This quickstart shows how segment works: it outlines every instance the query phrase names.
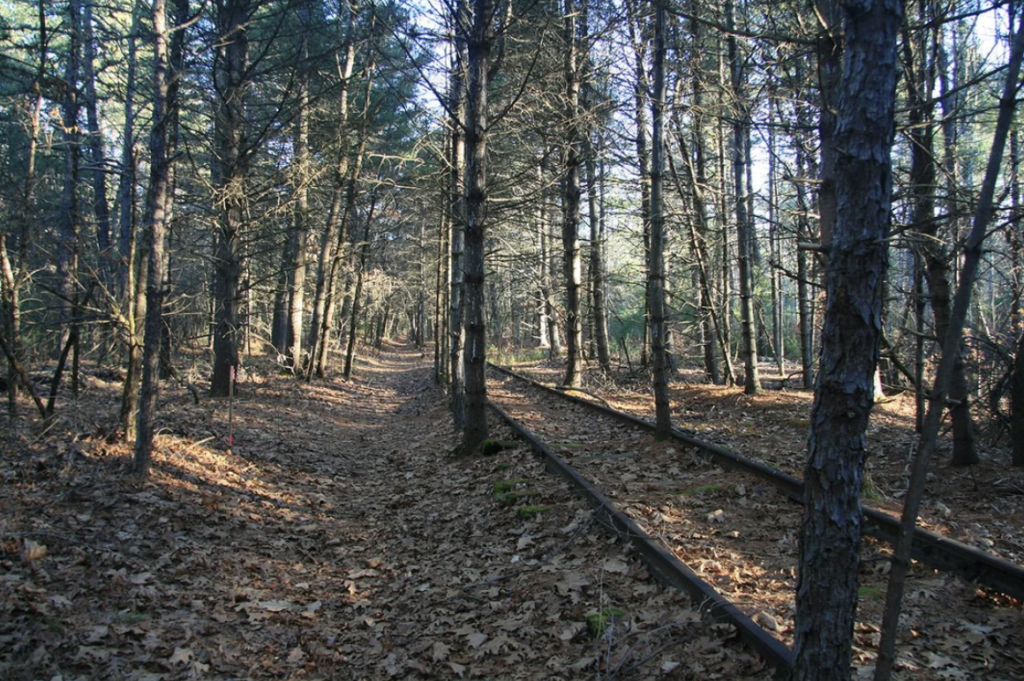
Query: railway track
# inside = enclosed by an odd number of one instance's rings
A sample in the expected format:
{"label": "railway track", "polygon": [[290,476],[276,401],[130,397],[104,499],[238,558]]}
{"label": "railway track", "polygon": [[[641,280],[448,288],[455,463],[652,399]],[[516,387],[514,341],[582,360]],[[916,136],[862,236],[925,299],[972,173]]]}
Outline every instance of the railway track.
{"label": "railway track", "polygon": [[[660,580],[687,591],[713,618],[735,625],[738,636],[783,674],[792,664],[791,643],[798,534],[802,481],[677,429],[671,441],[655,442],[651,423],[551,388],[509,370],[494,366],[488,392],[495,411],[537,450],[554,469],[594,505],[625,542],[629,542]],[[988,626],[992,608],[1004,608],[998,616],[1024,624],[1018,605],[980,597],[971,586],[942,574],[951,573],[1017,599],[1024,597],[1024,568],[922,529],[915,536],[915,556],[920,562],[913,572],[906,609],[910,620],[925,623],[902,641],[911,650],[904,667],[925,669],[957,640],[957,631],[923,635],[930,622],[958,622],[965,631],[964,641],[976,641],[968,629]],[[869,665],[877,639],[888,564],[885,544],[893,538],[899,520],[873,509],[865,513],[865,540],[856,643],[861,664]],[[952,666],[976,671],[996,658],[972,662],[970,647],[964,647],[962,660],[946,655]]]}

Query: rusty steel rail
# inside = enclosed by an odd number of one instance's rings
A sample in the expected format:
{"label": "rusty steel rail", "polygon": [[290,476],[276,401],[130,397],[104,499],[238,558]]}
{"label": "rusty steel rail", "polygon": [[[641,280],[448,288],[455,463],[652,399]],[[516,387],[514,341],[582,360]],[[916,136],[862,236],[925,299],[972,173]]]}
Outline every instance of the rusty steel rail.
{"label": "rusty steel rail", "polygon": [[[954,574],[985,587],[1024,601],[1024,567],[986,552],[920,527],[915,527],[912,547],[912,557],[935,569]],[[749,473],[764,480],[790,499],[803,503],[803,484],[802,480],[740,455],[724,447],[701,440],[685,430],[673,427],[672,438],[695,448],[723,468]],[[652,422],[555,389],[510,369],[489,363],[490,367],[500,373],[528,383],[541,390],[606,415],[622,422],[653,432],[655,427]],[[899,532],[900,519],[876,509],[864,508],[863,533],[889,543],[894,543]]]}
{"label": "rusty steel rail", "polygon": [[636,553],[659,582],[688,593],[693,601],[711,621],[727,623],[735,627],[739,638],[776,670],[776,677],[780,679],[788,678],[793,664],[793,652],[782,642],[772,636],[664,547],[651,537],[537,436],[513,418],[494,402],[489,402],[490,408],[538,453],[543,459],[547,468],[566,480],[594,509],[598,520],[616,533],[621,541]]}

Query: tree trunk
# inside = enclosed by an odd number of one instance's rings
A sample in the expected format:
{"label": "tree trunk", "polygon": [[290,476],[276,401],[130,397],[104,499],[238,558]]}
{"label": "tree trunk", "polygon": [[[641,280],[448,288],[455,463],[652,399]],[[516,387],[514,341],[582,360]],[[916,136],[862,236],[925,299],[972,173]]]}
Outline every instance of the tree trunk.
{"label": "tree trunk", "polygon": [[213,396],[228,397],[238,363],[239,318],[238,311],[241,270],[241,236],[245,206],[245,183],[248,161],[243,149],[243,137],[246,120],[245,93],[248,78],[248,43],[247,28],[253,7],[248,0],[218,0],[216,10],[216,26],[219,38],[214,61],[214,79],[219,94],[214,127],[214,187],[217,202],[222,206],[216,223],[214,259],[214,317],[215,323],[213,343],[214,358],[210,392]]}
{"label": "tree trunk", "polygon": [[124,110],[123,143],[121,154],[121,172],[118,189],[119,221],[118,246],[119,266],[117,270],[117,293],[124,295],[128,292],[128,265],[132,257],[135,223],[135,180],[136,166],[134,140],[136,74],[137,66],[136,36],[140,31],[140,5],[137,3],[132,5],[132,25],[127,38],[127,68]]}
{"label": "tree trunk", "polygon": [[357,11],[356,2],[348,4],[349,11],[344,58],[341,70],[341,85],[338,100],[338,152],[337,164],[334,170],[331,201],[320,245],[309,341],[310,361],[306,376],[308,381],[314,373],[314,357],[318,356],[321,333],[327,313],[326,301],[329,277],[335,259],[342,256],[334,251],[345,242],[347,235],[342,233],[341,218],[346,181],[349,174],[349,93],[355,61],[355,31]]}
{"label": "tree trunk", "polygon": [[[446,286],[448,274],[448,262],[449,244],[452,221],[447,210],[443,208],[438,225],[437,247],[435,269],[434,324],[433,322],[434,382],[439,385],[444,385],[447,377],[446,364],[446,348],[445,335],[441,328],[448,322],[444,312],[447,306],[446,293]],[[443,189],[441,193],[442,206],[447,201],[448,193]]]}
{"label": "tree trunk", "polygon": [[[650,155],[647,139],[647,119],[646,94],[649,86],[646,68],[647,48],[646,26],[643,19],[639,14],[639,3],[632,1],[627,3],[627,9],[630,13],[628,25],[635,61],[634,104],[636,128],[635,142],[639,169],[639,177],[641,192],[640,215],[644,248],[644,262],[648,262],[650,246],[651,194],[650,183]],[[650,298],[646,288],[650,280],[646,280],[645,285],[643,325],[640,342],[641,347],[640,365],[645,368],[649,365],[648,349],[649,303]]]}
{"label": "tree trunk", "polygon": [[749,113],[745,99],[743,68],[734,29],[735,22],[733,2],[726,2],[727,22],[730,32],[727,38],[732,90],[735,100],[734,120],[732,134],[733,179],[735,194],[735,211],[737,227],[738,270],[741,313],[742,352],[744,361],[744,392],[749,395],[759,393],[761,389],[758,367],[756,324],[753,296],[753,273],[751,264],[754,235],[753,217],[750,213],[746,185],[747,168],[749,164],[748,151],[750,132]]}
{"label": "tree trunk", "polygon": [[665,77],[664,66],[666,47],[666,12],[662,3],[658,3],[655,22],[655,40],[653,69],[654,85],[652,108],[653,120],[651,174],[651,207],[650,250],[648,256],[648,283],[647,288],[651,313],[650,327],[652,364],[652,385],[655,397],[656,419],[656,434],[663,439],[671,434],[671,414],[667,380],[668,366],[666,354],[665,276],[664,253],[665,220],[664,209],[664,146]]}
{"label": "tree trunk", "polygon": [[[953,259],[939,235],[939,221],[932,219],[918,225],[925,238],[923,244],[925,271],[936,334],[941,350],[946,351],[942,344],[947,336],[951,317],[953,274],[950,263]],[[970,411],[970,395],[962,353],[963,349],[958,347],[949,392],[953,437],[952,466],[964,466],[977,464],[979,459],[975,444],[974,426]],[[954,185],[958,176],[956,152],[956,104],[948,90],[950,86],[946,73],[945,47],[941,44],[938,49],[940,64],[940,97],[944,126],[944,144],[943,163],[946,175]],[[950,198],[946,222],[957,224],[959,208],[955,199]],[[932,184],[935,184],[935,168],[927,163]],[[950,196],[955,197],[955,186],[951,188]],[[921,93],[922,100],[932,93]],[[955,228],[953,243],[957,244]]]}
{"label": "tree trunk", "polygon": [[930,397],[922,435],[919,439],[914,458],[899,531],[892,558],[875,680],[888,681],[896,658],[896,639],[904,587],[911,560],[911,545],[923,494],[930,460],[936,448],[947,391],[951,389],[955,366],[959,361],[959,350],[974,283],[982,256],[982,248],[993,213],[995,192],[1007,139],[1015,112],[1019,78],[1024,57],[1024,21],[1020,21],[1014,35],[992,143],[972,228],[966,240],[959,288],[952,306],[946,335],[942,340],[943,351]]}
{"label": "tree trunk", "polygon": [[80,8],[78,0],[69,0],[67,8],[70,43],[67,50],[63,87],[62,112],[64,167],[57,250],[57,289],[59,293],[58,306],[60,313],[60,331],[57,350],[61,349],[72,332],[75,315],[73,300],[77,294],[77,286],[79,247],[79,216],[77,187],[79,170],[79,115],[78,84],[80,53]]}
{"label": "tree trunk", "polygon": [[902,17],[902,1],[876,0],[870,4],[844,5],[846,46],[837,120],[836,147],[845,150],[836,163],[837,219],[831,242],[820,370],[811,419],[808,460],[804,476],[804,501],[795,631],[794,681],[848,681],[851,673],[851,648],[856,603],[862,511],[860,500],[866,451],[866,431],[873,402],[873,380],[878,360],[888,231],[891,218],[892,172],[890,154],[894,130],[895,85],[897,77],[896,39]]}
{"label": "tree trunk", "polygon": [[1011,379],[1010,404],[1011,417],[1012,463],[1014,467],[1024,467],[1024,333],[1019,333],[1014,358],[1013,373]]}
{"label": "tree trunk", "polygon": [[835,143],[837,102],[842,74],[842,40],[840,28],[841,17],[839,0],[816,0],[815,4],[820,24],[817,45],[818,82],[820,98],[820,108],[818,125],[820,146],[819,185],[818,192],[819,244],[826,249],[830,245],[836,219],[837,193],[835,173],[837,158],[837,148]]}
{"label": "tree trunk", "polygon": [[488,124],[488,87],[491,51],[494,38],[493,22],[496,9],[493,0],[474,0],[473,26],[468,41],[468,113],[466,129],[467,164],[466,169],[466,213],[464,269],[465,319],[464,325],[466,345],[463,356],[466,390],[466,416],[461,447],[463,453],[468,454],[475,451],[488,434],[486,415],[486,333],[484,317],[485,264],[486,192],[487,186],[486,163]]}
{"label": "tree trunk", "polygon": [[362,241],[359,245],[359,255],[356,268],[354,290],[352,295],[351,312],[349,327],[349,336],[347,344],[343,373],[345,380],[350,378],[354,361],[357,342],[356,338],[359,315],[361,311],[362,291],[367,255],[369,250],[370,230],[377,199],[376,193],[374,192],[366,219]]}
{"label": "tree trunk", "polygon": [[[605,238],[604,169],[603,159],[598,165],[595,153],[603,153],[602,145],[599,137],[598,150],[594,149],[588,136],[585,140],[585,147],[590,227],[590,276],[593,313],[593,338],[596,346],[598,362],[602,372],[611,373],[608,339],[608,327],[605,297],[605,267],[604,248]],[[600,164],[600,174],[597,173]]]}
{"label": "tree trunk", "polygon": [[303,370],[302,350],[305,282],[306,278],[306,245],[309,226],[309,185],[310,181],[309,136],[309,49],[306,35],[310,27],[310,4],[302,1],[298,9],[299,24],[303,34],[300,38],[299,60],[296,89],[298,108],[293,131],[295,206],[292,215],[292,228],[289,234],[289,253],[292,258],[287,267],[287,327],[286,339],[293,375],[301,375]]}
{"label": "tree trunk", "polygon": [[[548,349],[552,348],[552,326],[550,317],[549,300],[551,294],[548,269],[550,264],[547,248],[547,236],[548,228],[546,222],[545,204],[543,197],[536,203],[535,210],[536,240],[538,252],[537,293],[537,309],[538,347]],[[538,161],[537,166],[537,177],[538,187],[543,187],[543,165]]]}
{"label": "tree trunk", "polygon": [[366,68],[366,80],[360,134],[358,142],[346,181],[344,206],[337,232],[338,240],[333,250],[333,256],[325,276],[323,292],[323,306],[319,326],[312,329],[314,336],[310,368],[307,373],[307,378],[315,375],[319,378],[325,377],[329,354],[329,342],[335,308],[335,301],[340,268],[345,254],[345,242],[350,225],[355,215],[359,184],[362,171],[369,134],[369,114],[375,64],[372,58]]}
{"label": "tree trunk", "polygon": [[[704,161],[699,138],[696,153],[696,171],[690,164],[690,154],[678,120],[676,126],[677,141],[686,173],[686,184],[690,189],[694,218],[690,223],[690,249],[697,268],[698,288],[697,308],[700,316],[698,324],[703,353],[705,373],[715,385],[721,382],[714,346],[716,339],[720,347],[728,374],[734,376],[731,357],[714,304],[713,290],[708,271],[708,256],[706,241],[709,230],[706,204],[704,199],[703,188],[707,186],[704,171]],[[668,159],[671,172],[681,197],[684,193],[683,185],[680,181],[671,154]]]}
{"label": "tree trunk", "polygon": [[[811,269],[808,265],[807,251],[798,247],[801,241],[810,239],[810,230],[807,217],[810,207],[806,197],[807,193],[802,183],[798,183],[796,188],[797,192],[798,219],[797,238],[797,286],[799,337],[802,372],[802,385],[804,389],[811,389],[815,383],[814,350],[814,322],[812,292]],[[806,175],[807,164],[806,152],[801,145],[797,153],[797,171],[801,177]]]}
{"label": "tree trunk", "polygon": [[579,48],[576,25],[577,13],[573,0],[565,0],[563,24],[564,29],[565,51],[563,66],[566,136],[564,155],[564,170],[562,208],[562,222],[563,270],[565,279],[566,295],[565,327],[567,356],[566,371],[563,382],[566,387],[578,387],[582,381],[582,349],[583,341],[580,294],[582,269],[579,234],[581,188],[580,184],[581,146],[579,93],[578,54]]}
{"label": "tree trunk", "polygon": [[154,0],[152,10],[154,50],[153,100],[153,128],[149,139],[150,157],[150,181],[146,199],[144,226],[148,233],[149,244],[144,343],[142,355],[142,375],[135,440],[133,469],[136,476],[142,479],[148,478],[152,457],[155,416],[159,385],[159,360],[163,321],[164,267],[165,263],[164,240],[168,208],[171,201],[170,186],[172,157],[168,155],[168,130],[170,115],[176,104],[169,91],[169,30],[167,25],[165,0]]}
{"label": "tree trunk", "polygon": [[466,134],[469,123],[466,118],[466,70],[468,66],[468,9],[464,1],[460,0],[455,7],[455,51],[451,75],[450,109],[451,117],[449,124],[451,134],[449,192],[449,215],[452,222],[450,279],[449,284],[449,349],[450,397],[454,429],[462,432],[466,426],[466,383],[464,358],[465,336],[464,320],[465,310],[464,248],[467,213],[465,192],[466,172]]}
{"label": "tree trunk", "polygon": [[93,211],[96,222],[96,240],[99,251],[101,275],[107,284],[112,283],[113,265],[109,260],[112,246],[110,212],[106,190],[106,177],[107,163],[103,146],[103,138],[100,130],[95,68],[96,47],[93,25],[92,6],[93,0],[87,0],[82,7],[83,15],[84,43],[83,68],[84,88],[93,194]]}
{"label": "tree trunk", "polygon": [[[28,143],[24,182],[20,194],[11,232],[0,230],[0,291],[3,309],[6,313],[0,326],[6,333],[8,358],[8,425],[10,434],[14,435],[17,430],[17,415],[18,381],[23,378],[20,362],[22,357],[21,300],[21,288],[30,275],[27,271],[30,236],[30,216],[35,198],[37,178],[36,167],[41,115],[43,106],[42,81],[45,74],[48,42],[44,7],[41,0],[39,6],[40,28],[39,42],[40,51],[36,77],[31,88],[33,102],[27,123]],[[25,386],[37,404],[42,405],[31,383],[27,382]],[[7,239],[12,235],[18,240],[13,246]]]}

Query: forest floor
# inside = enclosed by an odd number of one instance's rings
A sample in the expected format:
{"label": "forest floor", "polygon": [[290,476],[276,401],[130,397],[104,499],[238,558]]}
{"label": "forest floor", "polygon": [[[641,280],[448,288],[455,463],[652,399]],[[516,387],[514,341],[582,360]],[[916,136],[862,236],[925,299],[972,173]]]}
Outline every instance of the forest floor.
{"label": "forest floor", "polygon": [[[977,412],[975,419],[976,448],[981,462],[969,467],[951,467],[951,440],[948,417],[929,469],[920,525],[1024,566],[1024,470],[1012,468],[1009,432]],[[710,385],[696,370],[680,371],[670,383],[673,423],[703,440],[721,445],[798,477],[803,477],[813,392],[794,388],[791,380],[787,389],[766,389],[756,396],[745,395],[741,386]],[[899,517],[917,441],[914,429],[915,401],[912,393],[891,392],[873,408],[867,435],[868,452],[864,495],[865,503]],[[612,408],[651,419],[655,408],[650,386],[642,377],[619,367],[613,383],[591,366],[585,375],[590,394],[580,394],[585,400],[599,394]],[[565,369],[556,361],[521,362],[514,368],[552,386],[560,382]],[[762,375],[772,372],[772,367],[763,365]],[[778,381],[765,380],[764,385],[778,385]]]}
{"label": "forest floor", "polygon": [[[204,399],[197,405],[177,386],[165,386],[153,476],[142,486],[131,479],[129,446],[105,438],[117,416],[120,382],[90,375],[78,400],[60,406],[61,420],[42,434],[28,422],[2,442],[0,469],[0,679],[369,679],[408,678],[574,679],[769,679],[772,673],[735,641],[730,627],[703,623],[686,598],[655,583],[643,567],[595,523],[589,510],[521,446],[487,457],[458,458],[444,395],[432,382],[429,359],[411,349],[397,346],[361,359],[352,380],[331,379],[307,384],[280,373],[269,358],[250,361],[234,406],[232,447],[227,401]],[[798,474],[806,433],[810,393],[775,390],[753,399],[733,390],[684,380],[674,384],[674,416],[700,435]],[[983,464],[964,472],[937,465],[925,517],[936,528],[1021,563],[1024,476],[1007,471],[1000,449],[985,448]],[[905,397],[881,405],[872,422],[871,484],[878,504],[896,511],[912,434]],[[619,408],[649,415],[650,392],[640,382],[611,385],[591,374],[591,387]],[[495,496],[495,484],[512,479],[533,492],[529,505],[508,506]],[[984,643],[1016,640],[1020,617],[1012,615],[978,633]],[[542,363],[526,367],[537,375],[557,379],[556,367]],[[494,423],[496,437],[511,437]]]}
{"label": "forest floor", "polygon": [[[63,402],[58,423],[42,434],[27,423],[4,439],[0,462],[0,679],[136,679],[374,679],[397,678],[608,679],[620,678],[769,679],[772,673],[735,641],[730,626],[705,624],[683,596],[662,587],[608,535],[595,526],[591,512],[520,446],[492,456],[457,459],[452,454],[457,442],[442,394],[432,383],[428,359],[405,347],[362,359],[352,381],[334,379],[306,384],[279,374],[269,359],[251,363],[233,409],[233,446],[229,447],[228,402],[205,398],[198,406],[178,387],[165,388],[153,475],[144,485],[131,479],[129,446],[106,441],[117,414],[119,382],[90,376],[77,402]],[[495,481],[523,480],[534,492],[534,505],[511,507],[494,496]]]}

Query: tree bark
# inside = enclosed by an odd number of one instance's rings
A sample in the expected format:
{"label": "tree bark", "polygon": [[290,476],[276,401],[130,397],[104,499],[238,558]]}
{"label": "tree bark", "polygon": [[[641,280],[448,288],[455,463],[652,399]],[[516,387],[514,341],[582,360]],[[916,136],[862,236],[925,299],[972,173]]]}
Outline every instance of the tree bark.
{"label": "tree bark", "polygon": [[219,39],[215,54],[213,79],[218,93],[214,130],[214,182],[215,198],[221,207],[216,223],[214,259],[214,358],[210,392],[212,396],[228,397],[238,363],[239,316],[238,312],[241,271],[241,237],[244,226],[245,188],[248,160],[243,147],[246,119],[245,99],[248,80],[248,25],[253,8],[249,0],[218,0],[216,7],[216,27]]}
{"label": "tree bark", "polygon": [[364,228],[362,241],[359,245],[359,254],[356,268],[354,289],[352,294],[351,313],[349,328],[349,336],[347,344],[343,373],[345,380],[350,378],[354,362],[357,337],[358,318],[361,311],[363,281],[370,241],[370,230],[377,199],[376,193],[373,193]]}
{"label": "tree bark", "polygon": [[835,167],[837,160],[837,148],[835,143],[837,102],[842,75],[843,39],[840,30],[841,17],[839,0],[816,0],[815,4],[820,25],[817,41],[817,58],[820,107],[818,127],[820,146],[819,183],[818,193],[819,243],[824,249],[830,245],[835,222],[837,205]]}
{"label": "tree bark", "polygon": [[[802,375],[802,385],[804,389],[812,389],[815,383],[814,348],[814,320],[812,294],[813,289],[807,251],[798,247],[800,242],[810,240],[811,236],[807,217],[810,211],[809,202],[806,197],[807,193],[802,183],[797,183],[797,203],[798,209],[797,236],[797,286],[799,335]],[[802,145],[797,152],[797,171],[801,177],[806,176],[809,164],[806,151]]]}
{"label": "tree bark", "polygon": [[485,376],[486,367],[485,288],[485,264],[484,251],[487,214],[487,181],[486,164],[488,125],[488,84],[494,33],[493,24],[496,8],[493,0],[474,0],[473,26],[468,41],[468,113],[466,129],[467,162],[466,167],[466,213],[464,269],[465,315],[465,347],[463,359],[466,387],[466,416],[461,447],[464,454],[473,453],[487,436],[486,404],[487,400]]}
{"label": "tree bark", "polygon": [[602,145],[599,137],[598,149],[594,148],[588,136],[585,140],[585,147],[590,227],[590,277],[593,312],[593,335],[596,347],[599,366],[604,373],[611,373],[608,339],[608,329],[605,286],[605,259],[604,255],[605,241],[604,165],[602,160],[599,165],[596,157],[598,153],[603,153]]}
{"label": "tree bark", "polygon": [[363,108],[361,114],[362,121],[358,141],[345,185],[345,200],[337,232],[338,239],[333,251],[333,257],[325,275],[322,313],[319,326],[312,329],[314,337],[310,368],[307,373],[307,379],[313,375],[321,378],[326,375],[329,353],[330,332],[333,325],[336,293],[341,266],[345,255],[345,243],[350,225],[355,215],[359,184],[365,159],[366,147],[369,137],[369,113],[375,69],[375,63],[372,57],[366,68],[366,78]]}
{"label": "tree bark", "polygon": [[103,146],[103,137],[100,129],[95,67],[96,49],[92,12],[94,0],[87,0],[82,7],[83,13],[82,19],[84,32],[83,54],[83,66],[84,90],[93,195],[93,211],[96,222],[96,240],[100,256],[101,274],[108,285],[112,282],[112,264],[109,258],[112,249],[110,212],[106,190],[106,177],[107,163]]}
{"label": "tree bark", "polygon": [[804,508],[801,535],[795,635],[794,681],[847,681],[850,676],[862,512],[860,500],[866,451],[866,431],[874,395],[873,381],[878,359],[881,334],[882,286],[886,271],[886,241],[891,218],[892,171],[890,153],[894,131],[894,107],[897,73],[896,40],[902,17],[901,0],[865,0],[844,5],[846,49],[837,117],[836,146],[845,152],[836,159],[837,219],[830,247],[826,306],[818,383],[812,411],[808,461],[804,473]]}
{"label": "tree bark", "polygon": [[328,310],[326,302],[330,277],[336,262],[344,256],[336,250],[343,246],[347,238],[342,223],[342,210],[346,184],[349,174],[349,91],[355,63],[355,33],[357,5],[352,1],[349,6],[345,53],[341,70],[341,85],[338,100],[338,158],[334,173],[331,201],[320,246],[313,308],[310,329],[310,365],[305,378],[310,379],[315,371],[315,359],[319,354],[319,344]]}
{"label": "tree bark", "polygon": [[118,196],[119,212],[118,252],[119,266],[117,270],[117,292],[123,295],[128,293],[129,265],[132,255],[135,225],[135,184],[136,164],[134,144],[136,75],[137,63],[136,36],[140,30],[140,5],[136,3],[132,7],[132,24],[127,40],[127,66],[124,111],[123,140]]}
{"label": "tree bark", "polygon": [[665,277],[664,250],[665,222],[664,207],[664,158],[665,152],[664,133],[665,92],[666,12],[663,3],[659,2],[656,8],[653,72],[654,88],[652,103],[653,128],[652,132],[651,185],[651,206],[650,249],[648,255],[648,282],[647,289],[649,297],[652,368],[652,385],[655,397],[656,433],[661,439],[671,434],[671,413],[667,381],[668,366],[666,354]]}
{"label": "tree bark", "polygon": [[745,98],[743,69],[737,41],[734,34],[735,20],[734,3],[730,0],[726,4],[727,22],[730,32],[727,38],[732,92],[735,100],[733,113],[732,138],[733,177],[737,236],[738,269],[741,316],[742,353],[744,361],[744,391],[747,395],[760,393],[761,389],[758,368],[756,322],[754,310],[753,275],[751,263],[754,234],[753,217],[750,213],[746,185],[747,168],[749,164],[748,151],[750,132],[749,112]]}
{"label": "tree bark", "polygon": [[[647,116],[646,95],[649,83],[646,69],[647,41],[645,21],[639,14],[639,2],[632,0],[626,4],[629,14],[628,25],[635,63],[634,103],[636,130],[635,141],[639,171],[639,179],[641,192],[640,215],[644,248],[644,262],[648,262],[650,246],[651,199],[650,176],[650,152],[647,140]],[[640,341],[640,365],[646,369],[649,362],[648,348],[649,312],[647,305],[650,299],[646,287],[650,280],[645,280],[643,325]]]}
{"label": "tree bark", "polygon": [[286,332],[281,340],[287,348],[287,355],[293,374],[297,376],[302,374],[303,368],[302,352],[305,284],[306,278],[306,245],[309,228],[309,187],[310,179],[309,136],[309,55],[307,36],[310,27],[310,7],[308,2],[302,2],[297,9],[301,34],[296,79],[297,110],[293,130],[293,174],[295,207],[292,212],[292,224],[289,232],[287,252],[290,260],[287,264],[286,298]]}
{"label": "tree bark", "polygon": [[168,130],[170,114],[177,105],[170,93],[169,42],[165,0],[154,0],[152,10],[154,49],[153,101],[153,128],[150,135],[150,177],[143,224],[148,233],[149,258],[146,288],[146,306],[144,343],[142,355],[142,375],[135,440],[133,470],[139,479],[147,478],[151,467],[155,418],[159,386],[159,361],[163,322],[164,268],[165,263],[164,242],[168,209],[171,199],[170,188],[172,157],[168,155]]}
{"label": "tree bark", "polygon": [[[927,281],[936,334],[941,350],[945,352],[944,342],[951,322],[954,276],[950,263],[953,259],[939,235],[939,221],[932,219],[917,224],[924,237],[922,250],[925,262],[924,272]],[[958,347],[949,390],[950,405],[949,410],[952,423],[953,443],[952,466],[964,466],[977,464],[979,459],[975,443],[974,426],[970,411],[970,395],[962,348]],[[950,86],[945,72],[947,67],[944,44],[938,46],[940,80],[940,102],[942,110],[944,131],[943,165],[950,184],[949,191],[950,197],[955,197],[958,160],[956,156],[957,139],[956,122],[956,104],[948,91]],[[950,198],[946,222],[958,223],[960,209],[955,198]],[[924,180],[935,184],[934,158],[930,157],[921,161],[927,175]],[[916,93],[912,90],[910,94],[917,94],[922,106],[932,91]],[[930,120],[930,110],[921,118]],[[956,243],[956,229],[952,243]],[[931,133],[929,125],[928,134],[930,139]]]}
{"label": "tree bark", "polygon": [[449,290],[449,390],[454,429],[462,432],[466,426],[466,381],[464,360],[465,334],[464,322],[465,304],[464,254],[466,222],[466,135],[469,122],[466,118],[466,71],[469,67],[468,56],[469,11],[464,0],[458,0],[453,18],[455,45],[450,82],[450,118],[449,125],[451,138],[449,180],[449,216],[452,223],[450,256],[451,260]]}
{"label": "tree bark", "polygon": [[563,21],[565,48],[563,67],[566,137],[564,153],[564,167],[562,209],[562,253],[566,292],[565,330],[566,336],[566,370],[563,382],[566,387],[578,387],[582,381],[582,351],[583,341],[580,294],[582,274],[582,267],[579,234],[581,189],[580,185],[581,143],[579,98],[580,94],[579,65],[578,60],[579,44],[576,25],[577,14],[574,0],[565,0]]}

